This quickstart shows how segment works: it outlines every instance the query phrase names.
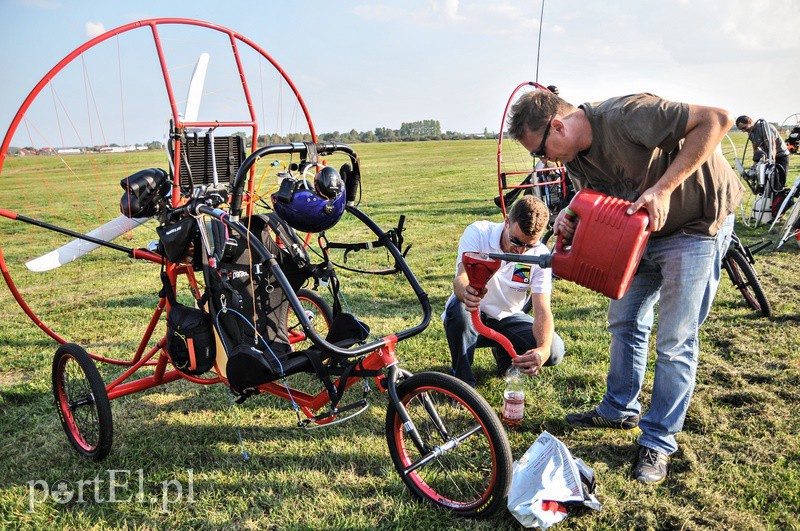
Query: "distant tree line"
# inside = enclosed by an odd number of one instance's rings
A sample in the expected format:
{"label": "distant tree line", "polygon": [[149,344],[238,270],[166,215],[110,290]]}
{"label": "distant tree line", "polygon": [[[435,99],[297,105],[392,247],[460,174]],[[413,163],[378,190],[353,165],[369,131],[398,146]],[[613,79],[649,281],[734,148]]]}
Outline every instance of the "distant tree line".
{"label": "distant tree line", "polygon": [[[439,120],[422,120],[414,122],[402,123],[400,129],[392,129],[384,127],[379,127],[369,131],[358,131],[353,129],[348,132],[342,132],[336,131],[318,134],[318,141],[330,141],[350,143],[431,141],[438,140],[462,140],[482,138],[497,139],[497,134],[489,131],[485,128],[482,134],[468,134],[452,131],[442,132]],[[310,141],[310,135],[294,134],[282,135],[273,134],[269,135],[259,135],[258,141],[259,145],[264,145],[281,143]]]}
{"label": "distant tree line", "polygon": [[[32,146],[25,146],[21,147],[13,146],[9,146],[8,153],[12,155],[21,154],[54,154],[65,149],[81,150],[81,152],[99,152],[106,148],[118,148],[121,146],[116,143],[111,143],[107,145],[81,146],[40,147]],[[163,144],[159,140],[141,144],[132,144],[133,148],[142,146],[148,150],[158,150],[163,149]]]}
{"label": "distant tree line", "polygon": [[[448,140],[469,140],[482,138],[491,139],[496,139],[498,135],[485,128],[483,133],[464,133],[453,131],[442,132],[440,122],[436,120],[421,120],[413,122],[402,123],[400,129],[392,129],[385,127],[379,127],[369,131],[359,131],[352,129],[348,132],[342,132],[336,131],[318,134],[318,141],[326,141],[350,143],[395,142],[402,142]],[[274,134],[258,135],[258,146],[297,142],[311,142],[310,134],[290,133],[282,135]],[[159,140],[142,144],[150,150],[163,149],[163,144]],[[244,137],[248,147],[251,143],[251,137],[244,132],[238,131],[232,135]],[[20,148],[16,147],[9,147],[9,153],[13,154],[21,149],[25,150],[36,151],[33,147]],[[94,146],[85,148],[90,151],[99,151],[103,146]],[[116,143],[111,143],[108,147],[117,147]]]}

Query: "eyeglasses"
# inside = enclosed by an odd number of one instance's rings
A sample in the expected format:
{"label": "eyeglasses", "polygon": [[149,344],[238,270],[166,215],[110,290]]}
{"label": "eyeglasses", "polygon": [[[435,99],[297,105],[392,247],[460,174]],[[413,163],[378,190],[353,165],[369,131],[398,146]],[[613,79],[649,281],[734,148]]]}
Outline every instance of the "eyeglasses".
{"label": "eyeglasses", "polygon": [[546,143],[554,116],[551,116],[548,122],[543,135],[541,143],[535,151],[531,151],[530,153],[532,157],[547,158],[545,145]]}
{"label": "eyeglasses", "polygon": [[535,243],[531,244],[526,244],[521,241],[517,238],[512,236],[509,231],[508,235],[509,243],[514,247],[524,249],[522,250],[527,251],[534,248],[536,244]]}

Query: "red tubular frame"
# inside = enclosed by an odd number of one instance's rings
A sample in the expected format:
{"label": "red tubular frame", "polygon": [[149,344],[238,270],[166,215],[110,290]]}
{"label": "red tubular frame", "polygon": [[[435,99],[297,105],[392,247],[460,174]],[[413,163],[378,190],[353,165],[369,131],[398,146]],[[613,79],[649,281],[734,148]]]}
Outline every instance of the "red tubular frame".
{"label": "red tubular frame", "polygon": [[[30,93],[16,114],[0,149],[0,174],[12,136],[33,101],[56,74],[75,58],[98,43],[133,29],[149,27],[152,33],[176,130],[185,128],[250,127],[253,133],[252,153],[257,144],[258,126],[254,107],[239,53],[237,41],[245,43],[269,61],[289,86],[296,97],[308,124],[313,143],[318,140],[307,107],[292,81],[272,57],[250,40],[230,30],[210,23],[190,19],[164,18],[139,21],[116,28],[89,41],[70,53],[46,74]],[[209,122],[181,122],[158,30],[158,26],[165,24],[183,24],[200,26],[228,34],[240,77],[251,121]],[[167,371],[167,365],[170,360],[165,347],[166,339],[162,337],[155,346],[145,351],[165,310],[169,311],[169,301],[163,296],[158,302],[132,360],[117,360],[89,353],[95,361],[130,366],[125,372],[106,386],[109,400],[125,396],[183,378],[198,384],[207,385],[228,381],[223,377],[200,378],[187,375],[175,369]],[[272,382],[259,386],[259,390],[296,403],[308,418],[314,417],[313,411],[321,409],[331,401],[326,390],[312,395]],[[395,349],[399,337],[391,335],[384,338],[384,346],[367,355],[359,364],[360,370],[374,371],[398,364]],[[0,247],[0,270],[14,297],[33,322],[59,343],[66,343],[65,339],[59,336],[40,320],[23,299],[12,280]],[[187,264],[174,264],[167,262],[164,267],[170,284],[175,287],[179,275],[185,275],[196,295],[198,291],[193,269]],[[173,207],[179,207],[183,200],[180,195],[180,148],[175,153],[173,189],[171,201]],[[144,250],[134,249],[131,254],[133,259],[143,259],[162,264],[163,257]],[[143,366],[156,366],[153,375],[128,381]],[[0,216],[17,219],[17,213],[0,208]],[[251,167],[247,195],[253,194],[253,176],[255,169]],[[305,340],[305,333],[293,333],[291,339],[292,343]],[[379,389],[386,391],[383,375],[374,377]],[[361,378],[350,378],[344,385],[349,388]],[[316,422],[322,424],[333,422],[335,415]],[[248,202],[248,215],[252,214],[252,203]],[[340,386],[341,378],[334,383]]]}
{"label": "red tubular frame", "polygon": [[507,211],[505,203],[504,194],[505,190],[530,188],[560,183],[562,188],[562,194],[566,195],[567,191],[566,178],[566,169],[562,166],[537,169],[534,168],[533,172],[538,173],[554,171],[558,171],[562,174],[558,180],[543,182],[535,182],[525,185],[504,185],[505,177],[513,175],[527,175],[531,173],[530,171],[524,171],[502,172],[502,149],[504,134],[508,113],[518,91],[524,87],[531,86],[540,90],[549,90],[545,87],[535,82],[522,82],[512,92],[505,106],[500,126],[498,138],[498,146],[496,158],[497,164],[497,171],[498,191],[500,199],[500,207],[503,214],[503,218],[507,220]]}
{"label": "red tubular frame", "polygon": [[[321,409],[331,401],[325,389],[316,395],[311,395],[307,393],[272,382],[258,386],[259,391],[296,403],[307,418],[312,418],[314,415],[313,411]],[[385,345],[365,357],[359,365],[360,369],[371,371],[379,370],[398,363],[395,348],[399,338],[393,334],[384,338]],[[360,378],[349,378],[344,387],[349,388],[357,382]],[[322,425],[335,421],[335,416],[331,416],[316,423]],[[381,377],[374,377],[378,387],[382,392],[387,391],[380,383]],[[342,379],[337,379],[333,384],[338,388]]]}
{"label": "red tubular frame", "polygon": [[[181,18],[158,18],[133,22],[111,30],[86,42],[67,55],[52,68],[29,93],[14,117],[0,146],[0,171],[1,175],[10,143],[25,114],[35,99],[48,84],[65,66],[95,45],[126,32],[141,28],[150,28],[153,38],[175,127],[181,129],[188,127],[208,128],[225,127],[250,127],[254,138],[250,151],[256,148],[258,129],[257,118],[241,60],[237,41],[244,43],[268,61],[278,72],[296,97],[310,130],[312,141],[317,142],[315,130],[307,107],[297,88],[281,66],[265,51],[251,40],[227,28],[204,21]],[[228,35],[242,85],[250,120],[222,122],[181,122],[158,29],[159,25],[191,25],[210,29]],[[130,367],[123,375],[107,386],[110,398],[119,397],[182,378],[201,384],[221,383],[222,378],[205,379],[188,376],[176,370],[165,371],[168,356],[164,348],[165,341],[163,337],[146,355],[145,350],[168,303],[162,298],[157,305],[132,360],[119,360],[89,353],[95,361],[116,364]],[[26,303],[12,279],[0,246],[0,271],[14,298],[28,317],[41,329],[60,344],[68,342],[48,327]],[[173,286],[179,274],[186,274],[191,284],[196,287],[190,267],[167,264],[167,273]],[[123,383],[144,365],[157,366],[155,375]],[[131,257],[161,263],[162,258],[147,251],[135,249]],[[180,184],[180,149],[175,149],[174,184]],[[172,207],[177,207],[183,202],[178,188],[174,187],[171,198]],[[17,218],[17,213],[0,208],[0,215],[13,220]],[[251,168],[247,194],[252,196],[254,168]],[[248,203],[248,215],[252,213],[252,203]],[[159,352],[157,360],[150,360]]]}

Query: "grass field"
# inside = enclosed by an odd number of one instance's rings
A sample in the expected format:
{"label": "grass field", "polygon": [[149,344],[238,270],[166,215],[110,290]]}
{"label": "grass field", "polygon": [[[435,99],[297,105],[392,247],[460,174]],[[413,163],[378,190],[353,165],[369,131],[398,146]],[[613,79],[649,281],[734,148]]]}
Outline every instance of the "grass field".
{"label": "grass field", "polygon": [[[384,434],[385,397],[373,392],[369,411],[346,424],[310,431],[295,428],[295,414],[285,402],[258,396],[234,408],[224,386],[199,386],[183,381],[112,401],[115,443],[109,457],[99,464],[80,458],[68,444],[57,416],[51,392],[51,361],[57,345],[25,316],[4,285],[0,296],[0,528],[57,529],[247,528],[513,529],[519,526],[506,511],[486,521],[465,521],[414,501],[393,469]],[[595,406],[603,396],[608,359],[605,298],[562,280],[554,284],[553,307],[557,331],[565,339],[568,355],[563,363],[528,381],[523,428],[509,432],[513,455],[518,458],[544,429],[556,436],[595,470],[602,511],[572,513],[559,529],[800,529],[800,281],[800,253],[793,241],[779,252],[764,251],[755,262],[776,317],[762,318],[749,309],[724,275],[714,308],[701,333],[701,354],[695,393],[666,483],[644,488],[629,478],[636,451],[635,436],[610,430],[574,431],[565,424],[563,415]],[[414,244],[407,258],[439,315],[450,292],[458,238],[466,225],[479,218],[502,219],[492,200],[496,192],[495,141],[459,141],[358,145],[365,185],[362,207],[386,229],[407,214],[405,241]],[[64,267],[44,284],[34,275],[14,277],[27,302],[63,336],[105,356],[130,357],[158,297],[157,267],[131,262],[119,253],[102,252]],[[413,325],[420,319],[414,296],[399,277],[360,277],[344,272],[340,276],[348,305],[380,335]],[[57,157],[39,157],[26,161],[9,159],[0,180],[0,206],[37,218],[35,198],[26,198],[22,175],[34,179],[60,170]],[[450,357],[441,324],[436,317],[424,333],[399,345],[398,352],[406,369],[446,371]],[[142,167],[164,166],[161,153],[143,153],[122,164],[112,158],[90,162],[109,176],[96,210],[84,220],[86,231],[100,218],[117,215],[118,180]],[[0,217],[0,245],[14,276],[27,254],[51,248],[56,239],[50,233]],[[488,349],[477,352],[478,391],[499,411],[503,387]],[[86,490],[83,502],[60,503],[29,487],[37,481],[53,489],[62,481],[73,491],[82,481]],[[52,206],[65,219],[75,208],[67,199],[80,183],[68,179],[52,195]],[[384,251],[353,254],[351,264],[383,264]],[[745,245],[776,236],[737,225]],[[152,229],[141,229],[127,245],[139,246],[154,238]],[[119,503],[109,503],[109,474],[116,472]],[[104,364],[99,368],[107,383],[123,370]],[[173,503],[163,503],[164,483],[173,499],[179,482],[184,496]],[[790,182],[800,173],[800,157],[792,157]],[[643,405],[648,406],[653,371],[644,384]],[[330,235],[354,230],[345,220]],[[742,135],[733,135],[739,148],[745,143]],[[94,501],[94,484],[104,502]]]}

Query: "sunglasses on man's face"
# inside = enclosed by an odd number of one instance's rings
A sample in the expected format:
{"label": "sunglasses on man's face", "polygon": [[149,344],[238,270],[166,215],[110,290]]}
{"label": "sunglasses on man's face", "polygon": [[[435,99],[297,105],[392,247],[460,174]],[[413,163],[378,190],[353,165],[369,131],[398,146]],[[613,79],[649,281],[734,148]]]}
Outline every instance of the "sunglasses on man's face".
{"label": "sunglasses on man's face", "polygon": [[515,247],[525,249],[523,250],[527,251],[534,248],[536,244],[526,244],[521,241],[517,238],[509,234],[508,236],[510,244]]}
{"label": "sunglasses on man's face", "polygon": [[530,152],[532,157],[547,158],[545,145],[550,132],[551,126],[554,116],[551,116],[548,122],[543,135],[542,140],[539,146],[536,150]]}

